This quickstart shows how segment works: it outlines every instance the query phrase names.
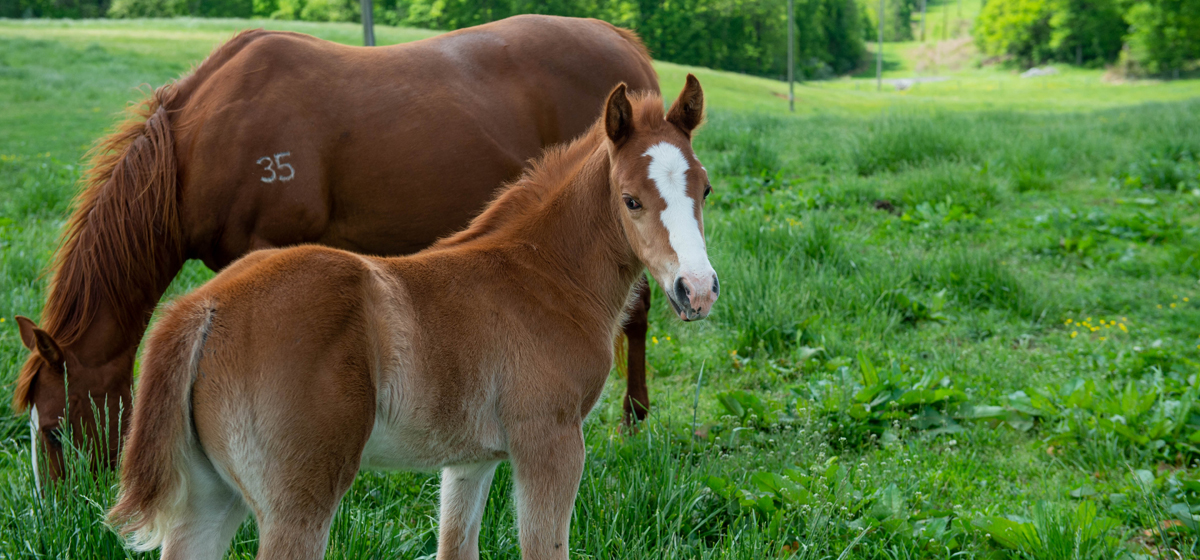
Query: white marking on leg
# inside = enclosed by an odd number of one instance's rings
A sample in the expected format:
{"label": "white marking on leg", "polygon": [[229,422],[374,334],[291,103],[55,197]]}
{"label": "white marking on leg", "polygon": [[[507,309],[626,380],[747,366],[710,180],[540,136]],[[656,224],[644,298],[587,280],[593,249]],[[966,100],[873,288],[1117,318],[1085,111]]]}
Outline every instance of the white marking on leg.
{"label": "white marking on leg", "polygon": [[712,268],[706,253],[706,245],[694,213],[694,202],[687,194],[686,173],[690,166],[678,146],[664,141],[649,148],[643,155],[651,158],[648,175],[655,184],[660,195],[667,204],[659,217],[668,231],[669,242],[679,261],[680,270],[701,274],[712,274]]}
{"label": "white marking on leg", "polygon": [[480,526],[493,476],[498,462],[489,461],[481,463],[446,467],[442,473],[440,499],[439,546],[450,548],[447,552],[452,557],[478,558],[478,542]]}

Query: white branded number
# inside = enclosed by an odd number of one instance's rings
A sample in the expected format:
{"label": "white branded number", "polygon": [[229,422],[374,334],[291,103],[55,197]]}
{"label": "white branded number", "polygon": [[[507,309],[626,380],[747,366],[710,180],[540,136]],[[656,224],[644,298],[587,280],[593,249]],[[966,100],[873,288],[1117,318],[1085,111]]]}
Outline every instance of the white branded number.
{"label": "white branded number", "polygon": [[289,181],[295,177],[295,169],[290,163],[286,163],[282,160],[290,156],[290,152],[283,152],[268,156],[257,159],[256,164],[264,166],[263,171],[269,173],[259,179],[265,183],[272,183],[276,181],[285,182]]}

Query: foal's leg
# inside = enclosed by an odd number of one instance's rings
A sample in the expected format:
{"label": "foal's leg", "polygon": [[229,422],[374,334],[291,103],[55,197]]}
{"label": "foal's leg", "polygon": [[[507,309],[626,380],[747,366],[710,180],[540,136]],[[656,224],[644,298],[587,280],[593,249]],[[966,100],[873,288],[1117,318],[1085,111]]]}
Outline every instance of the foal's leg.
{"label": "foal's leg", "polygon": [[568,558],[568,542],[570,522],[584,464],[584,445],[580,422],[573,423],[531,426],[513,435],[510,450],[515,476],[519,538],[523,560],[564,560]]}
{"label": "foal's leg", "polygon": [[[271,450],[260,463],[259,478],[246,486],[254,486],[254,498],[247,500],[255,510],[260,531],[259,560],[287,559],[292,560],[318,560],[323,558],[328,541],[331,522],[343,495],[350,487],[358,470],[362,446],[353,430],[345,430],[349,433],[334,433],[335,439],[350,440],[350,445],[324,437],[304,437],[295,435],[286,439],[276,439],[263,448]],[[310,429],[309,434],[317,434],[317,429]]]}
{"label": "foal's leg", "polygon": [[437,560],[477,560],[479,556],[478,542],[481,522],[489,490],[498,462],[493,461],[468,465],[448,467],[442,470],[441,491],[441,508],[439,524],[439,541],[437,553]]}
{"label": "foal's leg", "polygon": [[248,514],[248,509],[238,493],[224,482],[214,470],[210,461],[195,449],[187,467],[189,471],[189,482],[185,508],[163,545],[162,560],[220,560],[226,551],[237,529]]}
{"label": "foal's leg", "polygon": [[[260,537],[257,559],[318,560],[324,556],[332,520],[342,496],[350,487],[359,469],[362,451],[373,423],[373,394],[368,391],[356,393],[337,382],[353,380],[357,372],[350,368],[342,368],[333,382],[325,383],[321,373],[310,373],[297,367],[293,378],[305,381],[274,389],[269,400],[262,398],[258,402],[272,405],[263,406],[250,399],[236,407],[237,412],[212,422],[220,425],[208,431],[223,432],[220,463],[256,516]],[[208,402],[200,399],[207,395],[197,394],[196,402]],[[200,430],[201,439],[205,438],[206,430]]]}
{"label": "foal's leg", "polygon": [[625,425],[632,425],[645,419],[648,413],[649,405],[648,389],[646,385],[646,338],[648,327],[648,312],[650,307],[651,290],[644,274],[636,286],[637,294],[628,313],[628,318],[623,328],[628,341],[627,392],[623,403]]}

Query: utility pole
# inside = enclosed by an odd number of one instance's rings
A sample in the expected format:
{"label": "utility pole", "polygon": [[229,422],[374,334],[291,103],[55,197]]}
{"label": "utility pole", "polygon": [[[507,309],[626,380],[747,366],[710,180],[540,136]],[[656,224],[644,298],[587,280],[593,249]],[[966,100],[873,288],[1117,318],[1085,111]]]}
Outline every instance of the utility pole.
{"label": "utility pole", "polygon": [[925,41],[926,33],[926,6],[927,0],[921,0],[921,18],[920,37],[920,41],[923,42]]}
{"label": "utility pole", "polygon": [[789,105],[789,111],[794,113],[794,49],[795,47],[793,6],[794,0],[788,0],[787,8],[788,30],[787,36],[788,44],[788,50],[787,61],[788,67],[787,71],[789,87],[789,93],[788,97]]}
{"label": "utility pole", "polygon": [[361,0],[362,20],[364,31],[364,46],[375,46],[375,39],[373,29],[373,13],[372,0]]}
{"label": "utility pole", "polygon": [[877,48],[877,91],[882,91],[882,65],[883,41],[885,10],[884,0],[880,0],[879,13],[879,24]]}
{"label": "utility pole", "polygon": [[948,8],[943,11],[943,27],[942,40],[945,41],[948,37]]}

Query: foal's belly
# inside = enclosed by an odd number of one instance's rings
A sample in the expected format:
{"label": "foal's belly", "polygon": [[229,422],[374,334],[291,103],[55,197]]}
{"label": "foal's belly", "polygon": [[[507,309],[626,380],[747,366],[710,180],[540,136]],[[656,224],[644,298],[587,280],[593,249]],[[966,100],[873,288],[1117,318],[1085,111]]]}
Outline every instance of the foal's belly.
{"label": "foal's belly", "polygon": [[430,403],[418,403],[400,397],[398,390],[389,395],[384,395],[377,406],[375,423],[361,457],[361,468],[372,470],[435,470],[446,466],[507,459],[507,448],[499,420],[491,412],[496,408],[485,403],[464,408],[470,412],[454,416],[462,421],[448,421],[435,415]]}

